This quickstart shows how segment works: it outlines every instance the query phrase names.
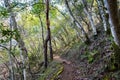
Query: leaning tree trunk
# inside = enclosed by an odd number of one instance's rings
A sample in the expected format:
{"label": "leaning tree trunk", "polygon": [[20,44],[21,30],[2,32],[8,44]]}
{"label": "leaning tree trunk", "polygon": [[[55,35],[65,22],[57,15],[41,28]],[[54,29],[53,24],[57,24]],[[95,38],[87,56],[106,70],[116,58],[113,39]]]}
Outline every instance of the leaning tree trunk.
{"label": "leaning tree trunk", "polygon": [[117,0],[106,0],[107,7],[109,14],[109,18],[110,22],[109,20],[111,27],[111,31],[114,38],[115,43],[120,47],[120,24],[118,12]]}
{"label": "leaning tree trunk", "polygon": [[[83,22],[87,25],[88,29],[89,32],[90,30],[89,25],[85,19],[81,16],[80,17],[79,15],[80,19],[82,19]],[[72,3],[75,8],[78,9],[80,9],[76,7],[75,3]]]}
{"label": "leaning tree trunk", "polygon": [[107,25],[108,27],[107,23],[108,25],[107,19],[106,19],[104,10],[102,1],[101,0],[97,0],[98,5],[100,13],[102,20],[105,32],[106,30],[107,32]]}
{"label": "leaning tree trunk", "polygon": [[82,26],[77,20],[74,16],[70,8],[67,0],[65,0],[65,4],[69,12],[71,18],[78,28],[80,28],[80,29],[83,33],[86,39],[86,41],[88,41],[89,43],[90,40],[87,34]]}
{"label": "leaning tree trunk", "polygon": [[88,9],[86,0],[81,0],[82,3],[84,7],[84,11],[87,15],[90,22],[91,26],[93,30],[94,35],[97,35],[96,27],[95,27],[93,19],[91,14]]}

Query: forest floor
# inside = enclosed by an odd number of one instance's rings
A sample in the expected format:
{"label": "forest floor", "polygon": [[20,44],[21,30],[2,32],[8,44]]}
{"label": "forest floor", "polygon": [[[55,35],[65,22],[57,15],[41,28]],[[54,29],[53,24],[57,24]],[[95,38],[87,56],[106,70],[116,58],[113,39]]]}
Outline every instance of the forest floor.
{"label": "forest floor", "polygon": [[[55,79],[53,80],[120,80],[119,74],[120,76],[120,70],[115,70],[117,71],[112,70],[116,66],[110,64],[112,64],[111,62],[111,58],[113,58],[113,54],[114,54],[112,47],[112,37],[109,36],[111,35],[105,35],[107,34],[103,32],[100,30],[102,29],[98,30],[98,34],[97,38],[91,37],[91,44],[88,45],[84,44],[83,44],[78,47],[74,47],[73,49],[73,47],[66,52],[60,56],[56,56],[55,55],[54,60],[61,62],[63,66],[63,72]],[[107,70],[108,68],[112,68],[111,70]]]}

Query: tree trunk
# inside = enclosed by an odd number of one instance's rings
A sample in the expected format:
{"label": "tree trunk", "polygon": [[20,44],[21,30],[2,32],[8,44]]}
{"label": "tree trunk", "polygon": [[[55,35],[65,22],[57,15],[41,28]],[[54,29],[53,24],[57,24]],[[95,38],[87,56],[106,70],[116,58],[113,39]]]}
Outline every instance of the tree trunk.
{"label": "tree trunk", "polygon": [[50,56],[50,60],[53,60],[53,54],[52,50],[51,37],[50,26],[49,13],[49,0],[46,0],[46,22],[47,30],[47,34],[44,44],[44,60],[45,64],[44,65],[46,69],[47,67],[48,60],[47,57],[47,52],[48,42],[49,40],[49,44]]}
{"label": "tree trunk", "polygon": [[22,60],[23,66],[23,74],[24,80],[26,80],[26,70],[25,66],[28,66],[26,65],[25,64],[27,60],[28,54],[27,55],[27,50],[23,41],[21,37],[17,27],[17,23],[15,18],[15,14],[11,12],[11,16],[10,21],[12,22],[10,22],[13,29],[13,30],[17,30],[18,34],[18,35],[15,36],[16,40],[18,43],[18,45],[20,49],[20,55]]}
{"label": "tree trunk", "polygon": [[49,0],[47,0],[46,3],[46,22],[48,33],[47,31],[48,35],[49,45],[50,55],[50,59],[52,62],[53,58],[52,46],[51,41],[51,33],[50,26],[49,13]]}
{"label": "tree trunk", "polygon": [[[12,37],[10,37],[10,47],[8,53],[9,57],[9,61],[10,71],[9,70],[10,74],[10,79],[13,80],[14,80],[14,74],[13,65],[11,53],[12,47],[12,40],[11,42]],[[7,10],[10,11],[9,8],[10,5],[8,0],[4,0],[5,7],[9,9]],[[10,28],[12,31],[11,25]],[[12,36],[12,35],[13,34],[9,35]]]}
{"label": "tree trunk", "polygon": [[47,37],[49,36],[47,36],[44,43],[44,66],[46,69],[48,64],[47,51],[47,43],[48,41]]}
{"label": "tree trunk", "polygon": [[101,0],[97,0],[98,5],[100,12],[100,13],[102,20],[105,32],[106,30],[107,32],[107,24],[108,24],[107,20],[105,16],[105,13],[103,8],[103,4]]}
{"label": "tree trunk", "polygon": [[106,3],[109,14],[109,18],[110,22],[109,20],[111,27],[111,31],[114,38],[115,43],[120,47],[120,24],[118,12],[117,0],[106,0]]}
{"label": "tree trunk", "polygon": [[39,14],[39,18],[42,29],[42,35],[43,45],[44,43],[44,32],[43,23],[40,15]]}
{"label": "tree trunk", "polygon": [[23,74],[24,80],[26,80],[26,70],[25,65],[26,67],[25,63],[27,59],[27,50],[23,41],[21,37],[17,27],[17,23],[15,18],[15,14],[13,13],[11,7],[10,9],[10,4],[9,0],[4,0],[5,6],[8,10],[9,13],[10,11],[10,27],[12,30],[16,30],[18,34],[19,35],[15,35],[16,40],[18,43],[18,45],[20,49],[20,55],[22,60],[23,66]]}
{"label": "tree trunk", "polygon": [[81,0],[82,3],[84,7],[84,11],[87,15],[90,22],[91,26],[93,30],[94,35],[97,35],[96,26],[95,28],[94,22],[92,16],[87,7],[87,3],[86,0]]}
{"label": "tree trunk", "polygon": [[[14,73],[13,64],[11,52],[12,48],[12,40],[11,39],[13,38],[11,37],[10,40],[10,46],[8,54],[9,52],[9,62],[10,66],[9,64],[10,68],[10,78],[11,80],[15,80]],[[10,37],[11,36],[12,36],[11,34]]]}
{"label": "tree trunk", "polygon": [[[51,42],[51,36],[50,36],[50,39],[49,40],[50,59],[51,61],[53,60],[53,50],[52,50],[52,42]],[[51,32],[50,32],[51,33]],[[51,35],[51,34],[50,35]]]}
{"label": "tree trunk", "polygon": [[90,40],[87,34],[82,26],[77,20],[74,16],[70,8],[67,0],[65,0],[65,4],[69,12],[71,18],[74,22],[79,29],[80,27],[80,29],[83,33],[86,39],[86,41],[90,41]]}

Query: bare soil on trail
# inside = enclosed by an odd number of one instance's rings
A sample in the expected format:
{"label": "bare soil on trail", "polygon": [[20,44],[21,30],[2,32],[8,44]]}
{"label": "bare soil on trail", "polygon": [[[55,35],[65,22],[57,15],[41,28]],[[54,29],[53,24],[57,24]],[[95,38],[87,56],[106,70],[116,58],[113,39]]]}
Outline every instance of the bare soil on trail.
{"label": "bare soil on trail", "polygon": [[62,58],[59,56],[54,56],[54,60],[58,61],[58,62],[62,63],[63,67],[64,68],[62,73],[59,75],[57,79],[54,80],[88,80],[87,78],[83,79],[82,77],[82,79],[80,78],[80,74],[78,73],[81,73],[77,70],[80,70],[78,68],[80,67],[75,64],[67,60]]}
{"label": "bare soil on trail", "polygon": [[75,71],[75,68],[70,65],[72,64],[69,64],[63,63],[64,69],[62,73],[61,75],[60,73],[59,79],[62,80],[74,80],[75,78],[75,73],[74,75]]}

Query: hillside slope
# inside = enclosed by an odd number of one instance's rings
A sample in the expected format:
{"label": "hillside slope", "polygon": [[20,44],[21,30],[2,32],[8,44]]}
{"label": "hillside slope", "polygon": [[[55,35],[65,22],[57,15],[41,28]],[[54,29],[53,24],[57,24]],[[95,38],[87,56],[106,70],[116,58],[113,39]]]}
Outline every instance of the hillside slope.
{"label": "hillside slope", "polygon": [[[119,80],[120,78],[120,77],[118,77],[120,73],[119,70],[118,70],[114,72],[115,67],[111,61],[113,57],[114,52],[113,51],[112,44],[113,40],[111,36],[106,34],[102,29],[102,27],[99,27],[98,29],[98,33],[99,33],[97,37],[96,38],[92,37],[91,38],[91,43],[88,45],[87,45],[83,43],[80,46],[79,44],[81,43],[78,43],[74,44],[74,45],[71,49],[64,53],[61,57],[63,60],[65,59],[67,60],[62,62],[64,67],[63,71],[58,77],[56,80],[60,79],[61,80]],[[71,62],[69,63],[71,64],[69,64],[65,61]]]}

